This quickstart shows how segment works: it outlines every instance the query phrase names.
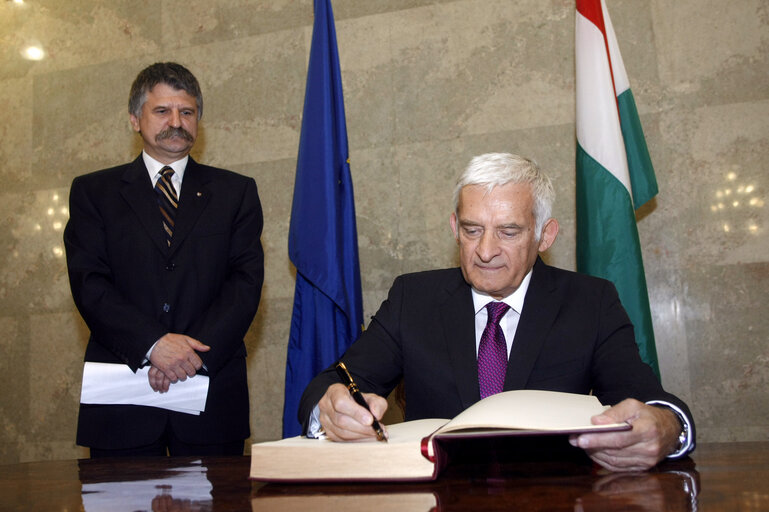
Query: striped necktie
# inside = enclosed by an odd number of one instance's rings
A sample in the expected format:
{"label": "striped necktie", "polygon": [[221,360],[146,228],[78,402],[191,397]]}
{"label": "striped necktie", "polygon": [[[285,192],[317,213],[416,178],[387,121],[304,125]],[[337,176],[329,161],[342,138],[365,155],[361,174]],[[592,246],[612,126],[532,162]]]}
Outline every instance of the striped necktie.
{"label": "striped necktie", "polygon": [[487,324],[482,334],[478,351],[478,369],[480,392],[480,397],[483,398],[503,391],[507,365],[507,347],[504,334],[499,324],[501,319],[510,307],[502,302],[489,302],[486,306],[488,314]]}
{"label": "striped necktie", "polygon": [[165,166],[160,171],[160,176],[155,186],[155,190],[159,207],[161,212],[163,228],[165,232],[168,246],[170,247],[173,234],[176,212],[178,204],[178,197],[175,189],[172,183],[172,178],[174,171],[171,167]]}

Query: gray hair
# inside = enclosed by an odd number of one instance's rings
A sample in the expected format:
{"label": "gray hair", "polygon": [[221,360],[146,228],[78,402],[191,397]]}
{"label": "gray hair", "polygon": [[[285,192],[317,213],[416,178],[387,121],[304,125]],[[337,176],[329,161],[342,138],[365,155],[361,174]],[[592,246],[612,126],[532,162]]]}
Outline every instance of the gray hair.
{"label": "gray hair", "polygon": [[188,69],[181,65],[173,62],[160,62],[151,65],[142,70],[137,76],[132,85],[129,96],[129,113],[137,118],[141,117],[142,108],[146,100],[147,93],[153,89],[157,84],[163,83],[176,89],[185,91],[196,99],[198,121],[202,117],[203,107],[202,93],[197,79]]}
{"label": "gray hair", "polygon": [[535,161],[514,154],[506,153],[487,153],[473,158],[457,180],[453,197],[455,214],[458,214],[459,196],[463,187],[471,185],[485,186],[488,194],[495,186],[501,186],[509,183],[530,184],[534,201],[535,231],[536,240],[539,240],[545,222],[551,217],[553,204],[555,199],[555,192],[550,178],[541,172]]}

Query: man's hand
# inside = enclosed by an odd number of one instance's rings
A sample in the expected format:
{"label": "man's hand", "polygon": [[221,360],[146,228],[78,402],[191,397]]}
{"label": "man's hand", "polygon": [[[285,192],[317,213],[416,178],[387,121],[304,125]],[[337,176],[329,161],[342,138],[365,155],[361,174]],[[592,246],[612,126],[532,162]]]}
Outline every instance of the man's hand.
{"label": "man's hand", "polygon": [[676,415],[668,409],[648,405],[633,399],[626,399],[600,415],[594,416],[591,420],[594,425],[627,422],[633,426],[632,430],[625,431],[574,435],[570,437],[570,443],[585,450],[596,463],[612,471],[642,471],[651,468],[675,450],[682,427]]}
{"label": "man's hand", "polygon": [[[173,333],[168,333],[160,338],[154,347],[150,356],[151,368],[148,376],[151,387],[156,391],[167,391],[170,384],[180,380],[184,381],[189,376],[194,376],[203,364],[201,359],[196,351],[204,352],[209,351],[210,347],[193,338],[184,335]],[[162,372],[163,378],[158,375],[157,371]]]}
{"label": "man's hand", "polygon": [[356,403],[345,386],[341,384],[332,384],[327,390],[319,402],[319,417],[320,423],[327,437],[334,441],[351,441],[376,439],[376,434],[372,426],[374,418],[380,420],[387,408],[387,402],[385,398],[371,393],[363,393],[364,398],[369,406],[371,413]]}
{"label": "man's hand", "polygon": [[150,366],[148,377],[149,383],[152,389],[157,392],[164,393],[168,391],[170,387],[171,381],[166,377],[164,373],[154,366]]}

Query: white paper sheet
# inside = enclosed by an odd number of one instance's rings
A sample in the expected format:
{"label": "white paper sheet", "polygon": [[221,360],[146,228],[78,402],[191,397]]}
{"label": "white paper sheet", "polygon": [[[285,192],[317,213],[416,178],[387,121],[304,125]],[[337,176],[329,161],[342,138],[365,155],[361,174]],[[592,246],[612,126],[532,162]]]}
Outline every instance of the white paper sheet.
{"label": "white paper sheet", "polygon": [[209,383],[209,376],[197,375],[172,384],[167,393],[160,393],[153,390],[149,384],[148,377],[149,367],[143,367],[134,374],[127,365],[106,363],[86,362],[84,368],[80,403],[86,404],[108,404],[139,405],[157,407],[188,414],[199,415],[205,408]]}

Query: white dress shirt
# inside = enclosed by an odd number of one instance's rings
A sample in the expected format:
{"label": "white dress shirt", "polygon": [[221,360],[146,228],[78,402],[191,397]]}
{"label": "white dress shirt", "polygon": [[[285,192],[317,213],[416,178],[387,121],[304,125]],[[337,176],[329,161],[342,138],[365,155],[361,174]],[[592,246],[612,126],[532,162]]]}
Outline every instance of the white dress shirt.
{"label": "white dress shirt", "polygon": [[173,162],[170,164],[164,164],[156,160],[143,151],[142,156],[150,178],[152,183],[153,189],[156,184],[160,176],[160,170],[167,165],[171,167],[174,171],[172,178],[172,183],[176,191],[178,197],[180,197],[181,188],[184,174],[189,157],[188,155],[177,161]]}
{"label": "white dress shirt", "polygon": [[[531,269],[526,275],[517,289],[510,295],[498,301],[507,304],[510,308],[503,316],[500,321],[500,327],[503,331],[507,347],[507,354],[509,359],[510,353],[520,317],[524,304],[524,299],[530,283],[531,277],[533,271]],[[490,302],[497,301],[487,294],[478,291],[472,288],[472,296],[474,305],[475,317],[475,337],[476,355],[477,355],[481,337],[487,323],[488,317],[488,311],[485,306]]]}
{"label": "white dress shirt", "polygon": [[[528,289],[533,271],[532,268],[526,275],[517,289],[510,295],[498,301],[508,304],[510,308],[500,320],[500,326],[505,336],[508,358],[511,350],[520,317],[523,311],[525,295]],[[477,356],[480,340],[488,319],[488,312],[485,306],[489,303],[497,300],[488,295],[471,288],[475,314],[475,343]],[[651,401],[646,404],[666,407],[677,415],[684,428],[680,448],[667,457],[676,458],[687,454],[692,448],[692,441],[690,421],[677,406],[664,401]],[[320,437],[319,407],[317,403],[311,414],[308,428],[307,437]]]}
{"label": "white dress shirt", "polygon": [[[189,157],[188,155],[170,164],[164,164],[158,161],[143,151],[142,156],[154,189],[157,182],[160,177],[160,170],[167,165],[171,167],[174,171],[171,180],[178,197],[180,197],[181,188],[184,174]],[[150,348],[146,354],[144,364],[148,363],[152,352],[157,342],[157,340]]]}

